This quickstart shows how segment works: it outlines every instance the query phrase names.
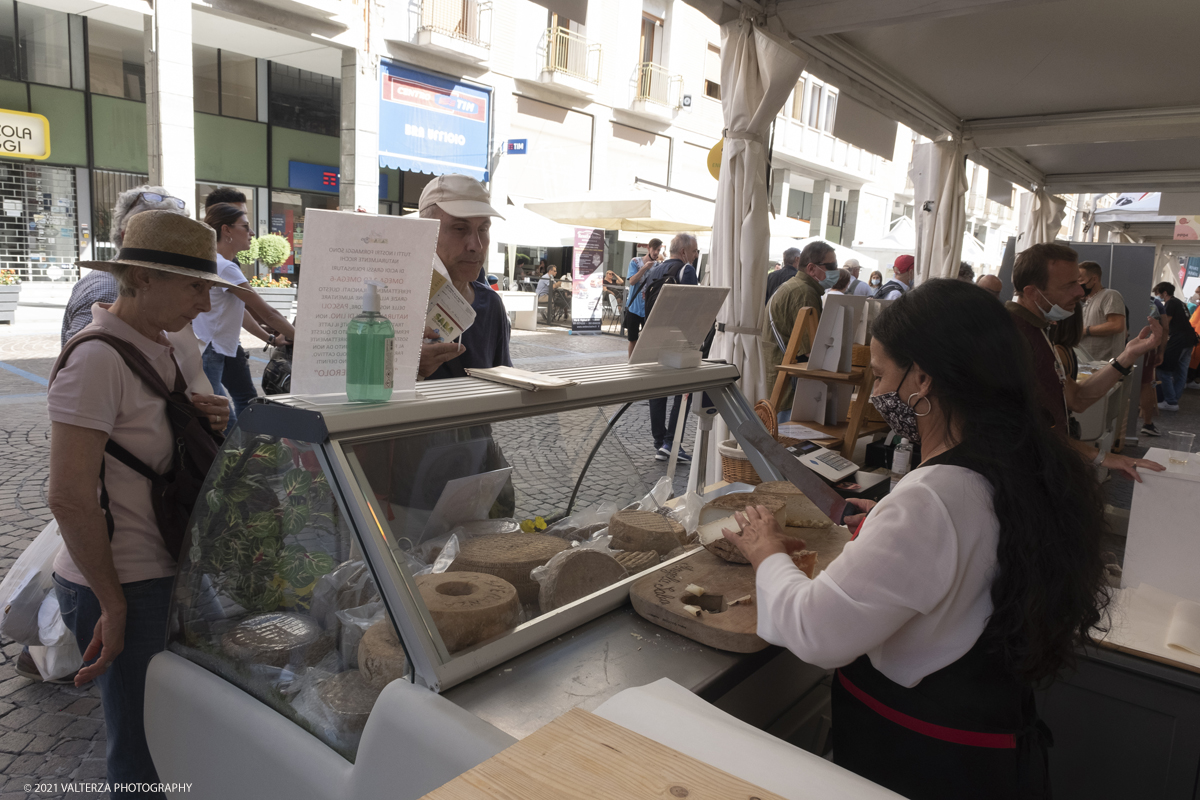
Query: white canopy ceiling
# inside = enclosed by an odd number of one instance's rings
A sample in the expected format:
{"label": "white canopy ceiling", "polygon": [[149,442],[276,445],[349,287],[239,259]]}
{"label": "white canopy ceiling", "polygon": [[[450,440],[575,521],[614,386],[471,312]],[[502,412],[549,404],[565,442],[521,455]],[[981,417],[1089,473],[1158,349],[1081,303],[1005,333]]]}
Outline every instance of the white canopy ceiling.
{"label": "white canopy ceiling", "polygon": [[813,56],[806,69],[859,100],[931,138],[946,134],[963,137],[971,158],[1027,188],[1043,186],[1051,193],[1146,191],[1200,187],[1200,82],[1183,75],[1195,71],[1194,43],[1200,39],[1200,19],[1195,0],[1160,0],[1136,4],[1123,0],[842,0],[836,3],[795,0],[764,4],[754,0],[690,0],[691,4],[718,21],[737,16],[743,9],[761,15],[765,5],[768,24]]}

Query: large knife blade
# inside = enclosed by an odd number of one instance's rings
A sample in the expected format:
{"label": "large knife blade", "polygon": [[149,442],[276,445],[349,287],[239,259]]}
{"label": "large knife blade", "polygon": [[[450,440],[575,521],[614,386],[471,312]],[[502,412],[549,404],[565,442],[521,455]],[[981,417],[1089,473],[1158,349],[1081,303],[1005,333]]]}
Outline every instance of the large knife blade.
{"label": "large knife blade", "polygon": [[739,425],[735,432],[738,439],[756,450],[790,482],[798,488],[824,513],[837,525],[842,524],[847,504],[846,500],[841,496],[819,476],[807,467],[765,430],[758,418],[751,418]]}

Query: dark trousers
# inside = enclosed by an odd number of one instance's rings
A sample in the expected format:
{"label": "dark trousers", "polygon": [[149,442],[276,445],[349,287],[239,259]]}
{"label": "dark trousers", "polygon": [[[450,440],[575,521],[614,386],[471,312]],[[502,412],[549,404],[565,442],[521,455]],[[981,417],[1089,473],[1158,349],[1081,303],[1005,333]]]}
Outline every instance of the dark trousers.
{"label": "dark trousers", "polygon": [[[651,428],[656,450],[664,446],[670,447],[673,443],[674,435],[680,416],[680,408],[682,404],[682,395],[675,395],[674,400],[668,424],[666,410],[668,398],[664,397],[649,400]],[[690,409],[690,394],[686,409]]]}
{"label": "dark trousers", "polygon": [[[165,649],[169,608],[174,576],[121,584],[127,603],[124,648],[95,681],[100,690],[107,738],[107,779],[110,784],[157,783],[159,779],[149,751],[144,728],[144,702],[146,675],[151,657]],[[99,601],[90,588],[54,575],[53,579],[64,623],[75,636],[81,653],[86,651],[101,613]],[[137,793],[138,797],[166,797],[161,793]],[[130,793],[113,791],[112,798],[134,796]]]}

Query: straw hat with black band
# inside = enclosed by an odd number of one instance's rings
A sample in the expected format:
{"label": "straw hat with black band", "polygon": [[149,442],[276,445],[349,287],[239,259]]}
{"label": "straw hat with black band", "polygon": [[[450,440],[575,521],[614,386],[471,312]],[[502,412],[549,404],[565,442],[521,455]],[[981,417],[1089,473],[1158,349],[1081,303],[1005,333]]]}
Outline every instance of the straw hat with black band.
{"label": "straw hat with black band", "polygon": [[248,290],[218,276],[217,269],[216,233],[210,226],[177,213],[165,210],[148,210],[129,218],[122,246],[115,259],[108,261],[81,261],[78,266],[109,272],[115,264],[142,267],[202,279],[219,286],[243,292]]}

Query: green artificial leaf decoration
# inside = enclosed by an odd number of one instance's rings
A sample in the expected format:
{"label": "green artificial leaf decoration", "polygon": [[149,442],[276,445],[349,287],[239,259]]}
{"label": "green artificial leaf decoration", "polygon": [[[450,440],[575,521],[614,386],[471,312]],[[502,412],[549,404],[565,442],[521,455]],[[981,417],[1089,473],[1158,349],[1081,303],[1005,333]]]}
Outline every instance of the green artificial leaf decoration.
{"label": "green artificial leaf decoration", "polygon": [[283,531],[285,536],[294,536],[303,531],[309,520],[311,509],[305,504],[294,501],[283,507],[282,514]]}
{"label": "green artificial leaf decoration", "polygon": [[218,490],[214,488],[210,490],[206,496],[206,502],[208,507],[211,512],[215,513],[219,511],[224,499],[223,494]]}
{"label": "green artificial leaf decoration", "polygon": [[304,495],[309,489],[312,483],[312,475],[306,470],[298,468],[288,470],[284,477],[284,490],[289,497],[297,495]]}

